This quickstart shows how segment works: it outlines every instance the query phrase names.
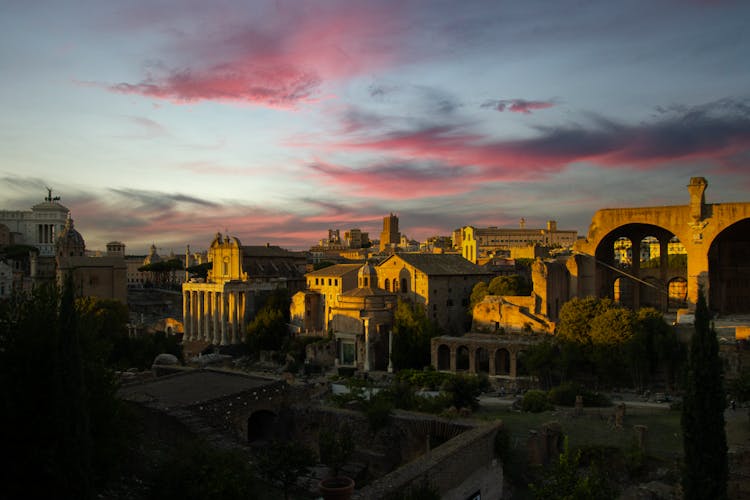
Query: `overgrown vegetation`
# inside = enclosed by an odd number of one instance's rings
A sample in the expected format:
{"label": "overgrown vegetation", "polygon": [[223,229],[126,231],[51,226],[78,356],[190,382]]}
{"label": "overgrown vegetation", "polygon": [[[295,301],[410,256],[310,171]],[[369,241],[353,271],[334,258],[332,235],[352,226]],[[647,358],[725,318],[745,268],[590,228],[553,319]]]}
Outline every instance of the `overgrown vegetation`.
{"label": "overgrown vegetation", "polygon": [[695,329],[691,341],[683,399],[682,422],[685,467],[682,484],[685,498],[689,500],[710,498],[719,500],[727,498],[727,488],[728,468],[724,413],[726,401],[723,386],[722,367],[718,352],[718,343],[716,335],[710,324],[710,319],[704,293],[700,290],[695,312]]}
{"label": "overgrown vegetation", "polygon": [[9,498],[26,498],[47,496],[51,490],[60,498],[92,498],[96,488],[113,476],[125,455],[127,428],[126,412],[115,396],[116,385],[113,373],[106,363],[107,342],[75,306],[72,283],[68,280],[62,292],[51,286],[36,288],[31,295],[15,295],[8,300],[0,302],[0,390],[3,395],[0,411],[0,439],[5,453],[11,458],[0,473],[5,495]]}
{"label": "overgrown vegetation", "polygon": [[404,300],[399,299],[394,315],[393,334],[393,344],[391,359],[395,368],[399,370],[410,368],[419,369],[430,365],[430,343],[432,338],[441,334],[436,324],[429,320],[423,307]]}
{"label": "overgrown vegetation", "polygon": [[214,498],[234,500],[243,500],[249,498],[257,498],[258,482],[254,476],[255,472],[246,458],[239,453],[214,449],[207,443],[198,440],[187,442],[168,454],[155,470],[150,482],[152,483],[151,497],[167,500],[200,500]]}
{"label": "overgrown vegetation", "polygon": [[543,386],[549,388],[566,381],[594,382],[598,386],[631,387],[639,390],[655,384],[672,386],[678,377],[685,358],[685,347],[679,342],[673,328],[664,321],[662,314],[651,308],[640,309],[637,313],[618,305],[610,300],[589,297],[584,299],[576,298],[569,301],[562,307],[555,337],[532,347],[527,351],[524,360],[529,372],[539,378]]}

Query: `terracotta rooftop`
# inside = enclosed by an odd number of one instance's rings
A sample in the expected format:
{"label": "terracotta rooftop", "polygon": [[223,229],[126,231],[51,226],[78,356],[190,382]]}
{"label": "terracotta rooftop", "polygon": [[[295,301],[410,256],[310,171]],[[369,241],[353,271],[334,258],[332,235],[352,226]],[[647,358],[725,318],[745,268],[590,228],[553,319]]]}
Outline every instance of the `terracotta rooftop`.
{"label": "terracotta rooftop", "polygon": [[456,254],[439,254],[417,253],[400,253],[390,257],[379,265],[383,266],[393,259],[401,259],[426,274],[434,276],[439,275],[489,275],[490,273],[485,269],[467,260],[460,255]]}
{"label": "terracotta rooftop", "polygon": [[356,264],[338,264],[331,266],[326,267],[306,274],[305,276],[320,277],[339,277],[350,272],[355,271],[362,267],[363,264],[360,263]]}

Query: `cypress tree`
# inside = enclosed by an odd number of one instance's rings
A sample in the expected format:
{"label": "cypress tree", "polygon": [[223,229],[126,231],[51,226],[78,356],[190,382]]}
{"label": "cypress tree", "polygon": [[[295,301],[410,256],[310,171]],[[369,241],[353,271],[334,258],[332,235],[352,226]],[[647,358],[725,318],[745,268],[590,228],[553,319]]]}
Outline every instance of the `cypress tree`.
{"label": "cypress tree", "polygon": [[721,362],[718,353],[718,344],[715,332],[711,326],[706,302],[702,289],[699,293],[695,314],[695,329],[691,341],[687,369],[681,422],[683,434],[684,454],[685,463],[682,482],[685,500],[708,499],[721,500],[727,498],[728,465],[724,415],[725,399]]}

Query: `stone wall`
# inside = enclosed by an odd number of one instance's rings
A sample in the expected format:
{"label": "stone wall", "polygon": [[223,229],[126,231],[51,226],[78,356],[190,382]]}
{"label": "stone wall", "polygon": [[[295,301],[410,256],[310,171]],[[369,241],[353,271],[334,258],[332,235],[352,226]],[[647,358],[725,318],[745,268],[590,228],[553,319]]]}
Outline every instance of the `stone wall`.
{"label": "stone wall", "polygon": [[492,423],[466,431],[404,466],[381,478],[355,493],[354,498],[360,500],[378,500],[391,497],[420,486],[425,481],[438,490],[442,500],[463,500],[478,492],[485,498],[502,498],[503,469],[494,452],[494,440],[502,423]]}
{"label": "stone wall", "polygon": [[224,397],[186,407],[184,411],[193,415],[220,432],[226,434],[233,435],[247,443],[248,433],[248,419],[255,411],[266,410],[278,414],[286,396],[287,385],[285,381],[269,381],[269,384]]}

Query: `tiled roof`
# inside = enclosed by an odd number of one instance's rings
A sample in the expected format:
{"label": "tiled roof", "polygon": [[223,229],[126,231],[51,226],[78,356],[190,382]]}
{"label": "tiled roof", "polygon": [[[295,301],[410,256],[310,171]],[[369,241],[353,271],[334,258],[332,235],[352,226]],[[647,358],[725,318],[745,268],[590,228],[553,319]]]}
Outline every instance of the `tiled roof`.
{"label": "tiled roof", "polygon": [[338,264],[326,267],[306,274],[305,277],[339,277],[353,271],[357,271],[364,264]]}
{"label": "tiled roof", "polygon": [[241,246],[243,256],[252,257],[280,257],[301,258],[305,257],[304,253],[287,250],[278,246],[264,245],[254,245],[250,246]]}
{"label": "tiled roof", "polygon": [[401,259],[425,274],[434,276],[439,275],[490,275],[488,271],[457,254],[439,254],[417,253],[400,253],[392,256],[381,263],[380,266],[387,266],[392,259]]}

